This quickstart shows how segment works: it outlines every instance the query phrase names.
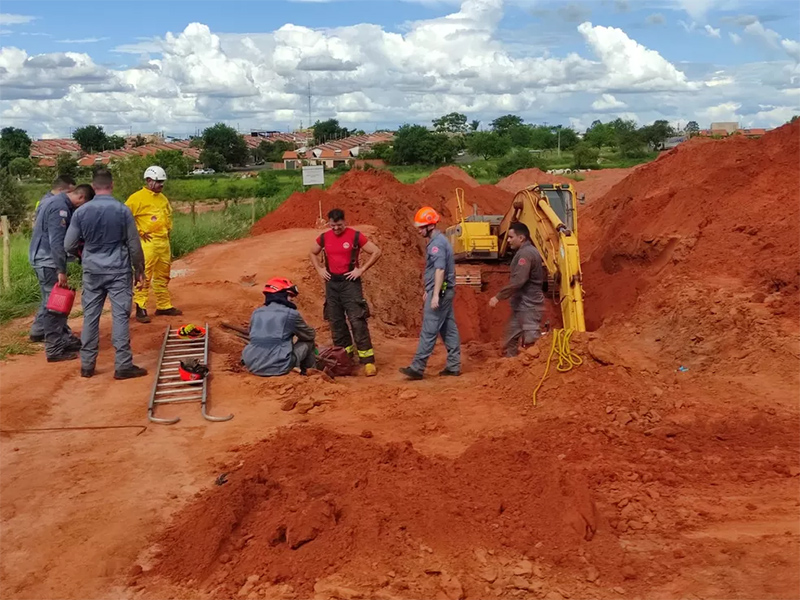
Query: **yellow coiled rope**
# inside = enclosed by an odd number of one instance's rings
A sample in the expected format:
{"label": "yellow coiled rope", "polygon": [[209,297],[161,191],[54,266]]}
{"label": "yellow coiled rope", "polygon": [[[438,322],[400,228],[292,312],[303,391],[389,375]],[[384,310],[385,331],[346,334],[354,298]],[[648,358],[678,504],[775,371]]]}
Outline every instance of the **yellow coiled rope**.
{"label": "yellow coiled rope", "polygon": [[583,361],[580,356],[572,352],[570,348],[570,340],[574,330],[557,329],[552,331],[553,337],[550,352],[547,361],[545,370],[539,383],[536,387],[533,393],[533,406],[535,407],[537,403],[537,395],[543,384],[549,372],[551,362],[555,353],[558,357],[556,368],[558,372],[565,372],[569,371],[574,367],[581,365]]}

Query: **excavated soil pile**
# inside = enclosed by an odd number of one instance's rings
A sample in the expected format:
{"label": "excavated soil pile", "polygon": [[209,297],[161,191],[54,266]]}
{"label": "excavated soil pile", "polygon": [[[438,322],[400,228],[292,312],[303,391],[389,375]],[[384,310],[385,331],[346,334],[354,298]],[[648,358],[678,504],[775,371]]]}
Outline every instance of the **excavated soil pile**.
{"label": "excavated soil pile", "polygon": [[447,166],[438,169],[426,178],[421,179],[418,183],[422,183],[437,176],[444,176],[473,188],[481,185],[465,171],[459,167],[453,166]]}
{"label": "excavated soil pile", "polygon": [[567,177],[547,173],[536,168],[530,168],[517,171],[497,183],[497,187],[510,192],[515,193],[524,188],[539,183],[568,183],[575,184],[576,181]]}
{"label": "excavated soil pile", "polygon": [[[455,169],[441,169],[414,185],[401,184],[390,172],[380,170],[350,171],[334,183],[329,190],[314,189],[304,193],[295,193],[275,211],[258,222],[252,229],[253,235],[291,228],[311,228],[315,226],[321,204],[323,216],[334,207],[344,209],[348,223],[356,225],[373,225],[379,230],[375,240],[384,253],[379,266],[365,277],[365,294],[374,314],[384,325],[395,326],[416,332],[421,320],[421,277],[423,268],[424,242],[413,228],[413,216],[417,209],[429,204],[442,214],[444,227],[456,220],[455,189],[464,188],[466,205],[477,204],[480,212],[486,214],[504,214],[513,196],[492,186],[479,186],[477,182],[464,180],[468,175],[454,179],[448,175]],[[464,289],[463,299],[471,298],[475,293]],[[469,332],[464,341],[475,339]]]}
{"label": "excavated soil pile", "polygon": [[[599,529],[598,513],[582,475],[533,440],[516,434],[478,442],[455,460],[424,456],[408,442],[383,444],[370,439],[337,434],[318,427],[292,427],[251,448],[225,485],[209,490],[177,516],[174,524],[159,544],[164,558],[153,572],[177,583],[193,582],[217,595],[233,596],[248,579],[275,583],[286,582],[306,593],[319,579],[339,573],[351,582],[377,585],[378,575],[393,571],[435,574],[452,570],[479,571],[471,548],[495,548],[519,560],[529,557],[566,568],[583,569],[588,561],[608,573],[620,567],[621,548],[606,524]],[[420,597],[434,597],[437,584],[434,576],[430,590],[419,588]],[[531,562],[519,574],[531,575]]]}
{"label": "excavated soil pile", "polygon": [[799,231],[800,161],[800,122],[771,131],[761,139],[734,138],[682,145],[653,163],[641,167],[586,209],[582,216],[581,249],[585,262],[584,275],[588,294],[586,303],[590,326],[597,327],[608,318],[624,318],[655,327],[666,334],[667,350],[701,362],[732,351],[741,359],[769,337],[775,317],[797,316],[800,269]]}

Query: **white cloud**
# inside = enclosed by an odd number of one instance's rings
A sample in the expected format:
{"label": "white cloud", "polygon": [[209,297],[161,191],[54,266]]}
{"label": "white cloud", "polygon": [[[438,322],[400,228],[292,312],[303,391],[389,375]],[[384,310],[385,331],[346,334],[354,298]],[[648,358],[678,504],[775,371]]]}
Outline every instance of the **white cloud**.
{"label": "white cloud", "polygon": [[717,5],[720,4],[719,0],[677,0],[678,6],[684,9],[694,21],[701,21],[705,20],[706,14]]}
{"label": "white cloud", "polygon": [[90,37],[92,38],[73,39],[69,39],[57,40],[58,43],[71,44],[79,44],[96,43],[102,41],[108,40],[108,37]]}
{"label": "white cloud", "polygon": [[591,106],[595,110],[602,112],[627,106],[625,103],[618,100],[611,94],[603,94],[600,98],[594,101]]}
{"label": "white cloud", "polygon": [[721,38],[721,30],[718,28],[716,29],[711,26],[707,24],[704,28],[710,37],[719,38]]}
{"label": "white cloud", "polygon": [[[794,62],[762,63],[750,73],[687,63],[678,67],[657,51],[643,46],[622,29],[583,23],[571,30],[587,44],[584,50],[557,55],[555,51],[507,41],[501,25],[503,0],[466,0],[444,17],[405,23],[398,33],[370,23],[319,29],[287,24],[274,31],[216,34],[205,24],[191,23],[183,30],[156,38],[137,39],[116,48],[117,52],[134,54],[136,66],[112,69],[95,63],[88,53],[53,52],[34,56],[18,48],[0,49],[0,120],[29,129],[33,136],[66,134],[69,128],[96,122],[110,131],[129,129],[186,134],[219,120],[251,127],[284,129],[308,122],[307,93],[309,82],[312,90],[312,119],[339,118],[345,125],[394,127],[405,122],[429,123],[431,119],[454,110],[485,122],[509,112],[540,121],[585,124],[619,110],[643,123],[662,118],[672,121],[712,117],[733,103],[746,119],[769,111],[757,104],[792,106],[799,97],[781,94],[800,75]],[[783,50],[790,55],[796,48],[786,39]]]}
{"label": "white cloud", "polygon": [[696,87],[688,81],[685,75],[656,51],[648,49],[629,37],[620,29],[611,27],[595,26],[587,22],[581,24],[578,29],[607,69],[604,87],[611,90],[627,89],[654,90],[662,89],[687,90]]}
{"label": "white cloud", "polygon": [[0,13],[0,24],[5,26],[21,24],[27,24],[37,19],[39,17],[34,16],[14,14],[4,13]]}
{"label": "white cloud", "polygon": [[764,27],[762,23],[758,21],[751,23],[744,28],[744,32],[758,38],[770,46],[776,48],[780,47],[781,36],[773,30]]}
{"label": "white cloud", "polygon": [[733,43],[737,45],[741,43],[742,39],[741,36],[735,33],[732,32],[728,34]]}
{"label": "white cloud", "polygon": [[737,112],[741,107],[741,103],[735,102],[725,102],[717,105],[708,107],[700,112],[706,122],[710,123],[715,122],[738,122],[742,121],[742,116]]}
{"label": "white cloud", "polygon": [[788,39],[784,39],[780,42],[782,46],[788,55],[794,59],[795,61],[800,62],[800,42]]}

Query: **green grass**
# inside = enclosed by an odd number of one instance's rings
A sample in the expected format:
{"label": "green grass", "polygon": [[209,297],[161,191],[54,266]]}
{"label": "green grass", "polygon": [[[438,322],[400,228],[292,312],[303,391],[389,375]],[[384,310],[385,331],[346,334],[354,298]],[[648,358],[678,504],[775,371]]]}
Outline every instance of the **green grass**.
{"label": "green grass", "polygon": [[[30,235],[17,233],[11,236],[9,260],[9,271],[11,287],[7,290],[0,291],[0,323],[4,323],[14,318],[28,315],[33,313],[40,302],[41,296],[36,276],[28,261],[28,249],[30,242]],[[68,270],[71,285],[76,288],[80,283],[81,272],[78,264],[70,263]]]}
{"label": "green grass", "polygon": [[5,360],[11,356],[18,355],[31,355],[36,353],[39,348],[28,340],[26,332],[19,332],[11,335],[14,337],[8,341],[0,342],[0,360]]}
{"label": "green grass", "polygon": [[[175,214],[171,242],[173,255],[177,258],[192,252],[197,249],[210,244],[238,239],[247,236],[252,225],[252,207],[250,203],[230,204],[227,210],[211,211],[196,215],[194,225],[191,214]],[[255,221],[260,219],[277,208],[294,190],[286,189],[274,198],[255,200]]]}
{"label": "green grass", "polygon": [[437,168],[432,166],[391,166],[387,169],[393,173],[396,178],[402,183],[407,184],[412,184],[429,175]]}

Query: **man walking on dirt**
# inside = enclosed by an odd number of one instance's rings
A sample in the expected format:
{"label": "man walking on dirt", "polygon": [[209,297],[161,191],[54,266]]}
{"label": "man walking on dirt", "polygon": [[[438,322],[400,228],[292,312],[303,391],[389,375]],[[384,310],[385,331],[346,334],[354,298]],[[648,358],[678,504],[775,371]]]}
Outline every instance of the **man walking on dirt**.
{"label": "man walking on dirt", "polygon": [[433,208],[423,207],[415,215],[415,225],[420,235],[427,239],[426,264],[424,278],[424,307],[422,328],[416,354],[411,365],[400,370],[408,379],[415,380],[422,379],[429,358],[433,351],[437,337],[441,335],[447,351],[446,368],[439,372],[439,376],[459,376],[461,372],[461,357],[460,338],[454,314],[455,278],[455,261],[452,247],[445,235],[435,228],[440,218]]}
{"label": "man walking on dirt", "polygon": [[[310,260],[326,285],[326,298],[324,308],[324,318],[329,321],[334,345],[345,348],[351,356],[354,352],[353,340],[366,376],[374,376],[377,372],[368,324],[369,310],[363,295],[361,276],[375,264],[381,255],[381,250],[363,234],[346,226],[344,210],[336,208],[328,213],[329,230],[318,237],[310,253]],[[362,250],[370,256],[363,266],[359,267],[359,255]],[[319,255],[324,249],[325,265],[320,264]],[[353,332],[348,327],[348,319]]]}
{"label": "man walking on dirt", "polygon": [[138,232],[131,212],[112,196],[113,180],[110,171],[101,170],[95,173],[92,183],[96,195],[93,200],[75,211],[64,241],[65,251],[74,254],[82,241],[84,245],[82,256],[83,273],[82,284],[82,304],[84,315],[81,355],[81,377],[90,377],[94,375],[99,346],[99,323],[106,297],[110,299],[112,319],[112,343],[116,351],[114,379],[127,379],[146,375],[148,371],[133,364],[130,341],[129,322],[133,293],[133,271],[137,284],[141,285],[144,277],[144,259]]}
{"label": "man walking on dirt", "polygon": [[170,235],[173,224],[171,204],[162,192],[167,176],[163,168],[156,166],[151,166],[144,172],[145,186],[130,196],[126,203],[134,217],[141,240],[145,258],[145,270],[144,285],[133,294],[136,307],[136,320],[143,323],[150,323],[146,308],[151,281],[156,300],[156,315],[176,316],[183,312],[173,306],[168,289],[170,279],[171,257]]}
{"label": "man walking on dirt", "polygon": [[516,252],[511,264],[510,282],[489,301],[490,308],[496,307],[500,300],[510,299],[512,314],[507,327],[505,342],[505,353],[508,358],[518,355],[520,340],[523,348],[534,344],[540,337],[540,326],[544,305],[544,296],[543,291],[544,273],[542,257],[531,241],[529,228],[521,222],[515,222],[510,225],[508,235],[508,244]]}
{"label": "man walking on dirt", "polygon": [[68,316],[49,312],[46,307],[49,296],[54,286],[67,287],[67,255],[64,245],[65,236],[75,210],[94,197],[95,193],[91,186],[84,184],[65,193],[59,193],[44,199],[36,215],[29,252],[29,260],[37,276],[42,297],[42,302],[31,329],[31,340],[45,342],[45,352],[48,362],[59,362],[78,358],[77,352],[81,345],[80,340],[74,336],[67,324]]}

